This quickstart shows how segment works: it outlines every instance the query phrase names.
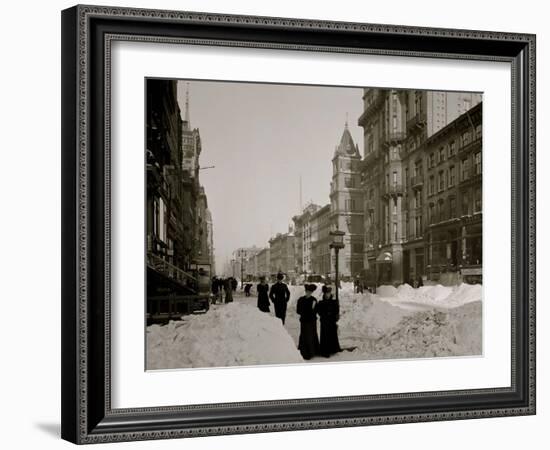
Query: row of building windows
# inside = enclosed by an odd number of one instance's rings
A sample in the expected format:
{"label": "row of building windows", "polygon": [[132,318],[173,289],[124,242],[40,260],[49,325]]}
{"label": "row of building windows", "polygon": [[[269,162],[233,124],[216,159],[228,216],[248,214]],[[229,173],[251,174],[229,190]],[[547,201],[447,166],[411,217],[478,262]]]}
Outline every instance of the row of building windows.
{"label": "row of building windows", "polygon": [[[436,179],[435,175],[430,176],[428,187],[428,195],[432,195],[445,189],[456,186],[456,167],[453,164],[446,169],[440,170],[437,177],[437,192],[436,189]],[[469,158],[464,158],[460,163],[460,181],[466,181],[472,176],[471,169],[471,162]],[[474,153],[473,168],[473,175],[481,175],[482,171],[482,163],[481,152]],[[395,187],[398,183],[398,171],[392,171],[390,180],[390,175],[386,173],[385,186],[390,186],[390,181]],[[423,166],[421,162],[416,162],[413,168],[413,177],[422,177]],[[411,179],[409,172],[409,168],[405,168],[404,187],[408,188],[411,182]],[[356,187],[355,178],[346,178],[345,183],[347,188],[352,188]],[[368,198],[371,199],[374,197],[374,190],[370,189],[368,193]],[[432,167],[430,161],[428,161],[428,167]],[[419,180],[415,180],[411,183],[417,183]],[[380,186],[383,190],[384,185]]]}
{"label": "row of building windows", "polygon": [[[470,196],[470,192],[466,191],[461,193],[462,202],[460,212],[457,208],[457,200],[455,196],[451,196],[436,203],[431,203],[427,209],[428,217],[428,224],[432,225],[440,222],[459,217],[461,215],[468,215],[481,212],[482,204],[482,195],[481,186],[473,190],[473,202],[471,202]],[[421,238],[424,232],[423,228],[424,224],[422,212],[417,205],[414,213],[406,212],[404,214],[405,233],[408,239]],[[397,209],[395,202],[392,202],[392,206],[389,210],[386,204],[384,208],[384,239],[386,243],[399,240],[398,231],[398,225],[395,216]],[[374,212],[369,210],[367,222],[368,223],[366,237],[372,242],[374,242]],[[420,201],[416,199],[415,203],[420,206]]]}
{"label": "row of building windows", "polygon": [[[455,156],[457,151],[457,144],[455,140],[453,140],[447,145],[441,146],[437,152],[431,152],[427,160],[428,164],[428,168],[432,168],[441,163]],[[475,132],[468,130],[463,133],[460,139],[462,147],[468,146],[471,142],[481,138],[482,129],[480,124],[475,128]]]}
{"label": "row of building windows", "polygon": [[[437,192],[441,192],[447,188],[455,187],[456,183],[456,167],[452,165],[446,169],[440,170],[437,175]],[[471,170],[470,159],[465,157],[460,164],[460,181],[467,181],[472,175]],[[482,169],[481,152],[477,152],[474,156],[473,176],[481,175]],[[432,174],[429,178],[428,189],[428,195],[432,195],[436,193],[436,176]]]}

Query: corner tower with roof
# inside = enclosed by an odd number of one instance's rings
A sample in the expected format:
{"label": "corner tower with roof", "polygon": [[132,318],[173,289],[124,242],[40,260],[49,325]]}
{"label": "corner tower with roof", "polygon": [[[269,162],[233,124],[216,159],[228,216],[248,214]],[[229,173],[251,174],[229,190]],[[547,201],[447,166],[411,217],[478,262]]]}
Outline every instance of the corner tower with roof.
{"label": "corner tower with roof", "polygon": [[[333,169],[330,198],[331,202],[331,224],[333,229],[338,229],[345,232],[345,248],[339,252],[339,268],[342,278],[353,277],[361,273],[363,266],[363,193],[361,188],[360,171],[361,156],[358,147],[353,140],[346,120],[344,130],[339,143],[336,147],[332,161]],[[330,271],[334,273],[334,267]]]}

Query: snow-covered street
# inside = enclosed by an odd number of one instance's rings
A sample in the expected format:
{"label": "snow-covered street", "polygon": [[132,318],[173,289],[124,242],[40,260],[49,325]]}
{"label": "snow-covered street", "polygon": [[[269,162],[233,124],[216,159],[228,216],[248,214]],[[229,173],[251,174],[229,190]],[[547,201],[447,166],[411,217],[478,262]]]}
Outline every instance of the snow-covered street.
{"label": "snow-covered street", "polygon": [[[351,284],[344,284],[340,292],[339,338],[343,351],[329,358],[316,357],[308,362],[315,362],[478,355],[482,354],[482,285],[426,286],[415,289],[406,284],[398,287],[380,286],[376,294],[355,294]],[[261,312],[256,308],[256,296],[245,297],[239,289],[233,303],[212,306],[206,314],[186,316],[165,326],[155,325],[147,327],[147,368],[152,369],[238,366],[299,363],[304,361],[297,349],[300,327],[295,302],[304,292],[303,286],[289,286],[291,294],[284,326],[274,315],[273,306],[269,314]]]}

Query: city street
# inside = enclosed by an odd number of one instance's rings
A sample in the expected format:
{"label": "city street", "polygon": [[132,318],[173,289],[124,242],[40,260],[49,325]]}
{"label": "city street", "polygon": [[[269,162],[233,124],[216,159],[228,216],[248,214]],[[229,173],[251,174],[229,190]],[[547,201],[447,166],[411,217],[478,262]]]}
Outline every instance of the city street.
{"label": "city street", "polygon": [[[296,311],[296,300],[305,293],[302,286],[289,286],[291,297],[288,304],[284,327],[295,343],[298,346],[300,331],[300,324],[299,317]],[[350,351],[356,348],[354,338],[350,330],[340,330],[339,340],[344,351],[330,357],[328,360],[333,361],[338,361],[353,360],[354,356]],[[243,291],[239,289],[234,295],[234,301],[254,307],[256,307],[257,299],[254,287],[250,297],[246,297]],[[326,362],[328,358],[320,357],[314,357],[309,362],[322,361]],[[269,315],[275,318],[273,305],[271,305]],[[317,324],[318,334],[320,331],[319,320]]]}
{"label": "city street", "polygon": [[[415,289],[406,284],[398,286],[380,286],[375,294],[354,292],[352,283],[344,283],[340,292],[340,319],[338,323],[338,336],[343,351],[328,358],[317,356],[307,362],[332,362],[452,356],[473,356],[482,354],[482,286],[462,284],[454,286],[431,285]],[[300,324],[296,309],[296,300],[305,293],[303,286],[288,286],[291,294],[284,327],[275,316],[272,304],[268,315],[256,307],[257,299],[254,288],[247,298],[239,284],[232,303],[212,305],[206,314],[187,315],[166,325],[152,325],[147,328],[147,345],[148,369],[172,368],[242,366],[264,364],[288,364],[304,362],[297,348],[300,334]],[[317,320],[318,334],[320,325]]]}

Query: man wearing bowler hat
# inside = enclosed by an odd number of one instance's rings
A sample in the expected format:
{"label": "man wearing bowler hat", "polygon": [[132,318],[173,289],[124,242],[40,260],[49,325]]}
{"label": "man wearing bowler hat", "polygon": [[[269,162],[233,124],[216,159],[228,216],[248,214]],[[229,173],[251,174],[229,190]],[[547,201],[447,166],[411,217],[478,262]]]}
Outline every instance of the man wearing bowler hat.
{"label": "man wearing bowler hat", "polygon": [[290,292],[287,285],[282,281],[285,276],[281,273],[277,273],[277,282],[272,285],[269,293],[269,297],[274,305],[275,313],[276,317],[281,319],[284,326],[286,314],[287,304],[290,297]]}

